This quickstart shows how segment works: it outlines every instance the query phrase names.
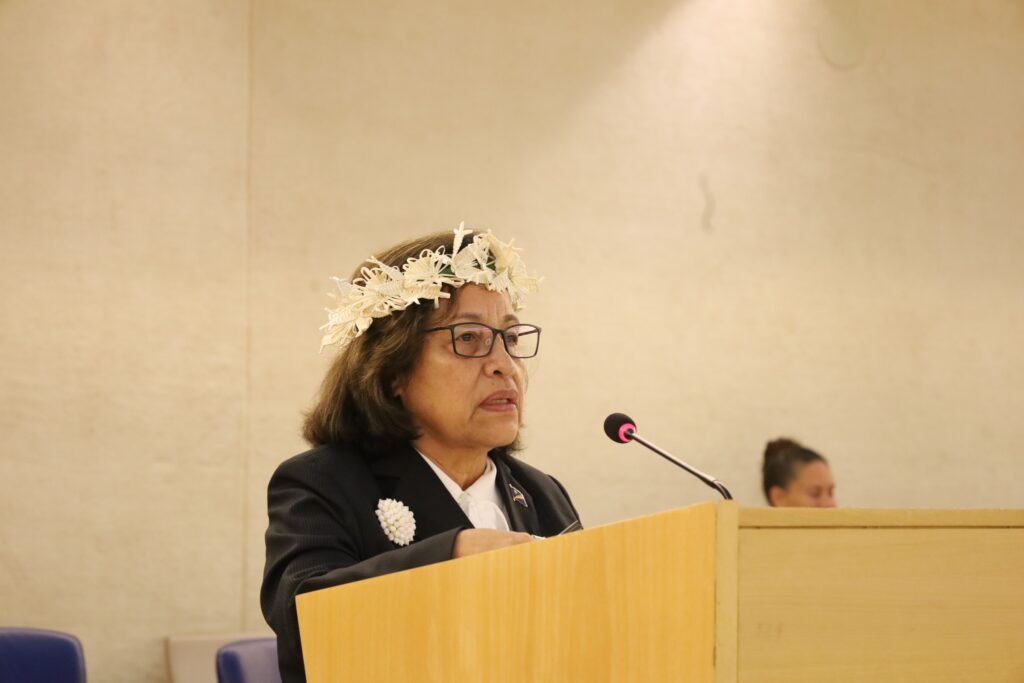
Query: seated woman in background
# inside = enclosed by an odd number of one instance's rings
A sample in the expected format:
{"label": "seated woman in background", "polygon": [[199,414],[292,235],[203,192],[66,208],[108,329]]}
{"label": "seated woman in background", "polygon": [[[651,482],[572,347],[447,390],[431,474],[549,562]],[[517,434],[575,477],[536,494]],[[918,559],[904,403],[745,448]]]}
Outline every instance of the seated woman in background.
{"label": "seated woman in background", "polygon": [[774,507],[837,507],[834,495],[835,486],[827,460],[819,454],[790,439],[780,438],[766,444],[762,469],[762,485],[767,502]]}
{"label": "seated woman in background", "polygon": [[565,490],[555,479],[515,458],[527,381],[523,362],[538,352],[540,328],[517,319],[524,293],[535,290],[537,279],[527,274],[517,251],[488,233],[469,238],[462,226],[453,233],[440,233],[400,244],[363,264],[350,281],[339,280],[338,307],[330,311],[322,344],[340,347],[305,422],[303,435],[313,448],[280,464],[269,484],[265,569],[261,597],[263,613],[278,637],[278,657],[284,683],[305,681],[295,606],[296,594],[522,543],[580,527],[578,516]]}

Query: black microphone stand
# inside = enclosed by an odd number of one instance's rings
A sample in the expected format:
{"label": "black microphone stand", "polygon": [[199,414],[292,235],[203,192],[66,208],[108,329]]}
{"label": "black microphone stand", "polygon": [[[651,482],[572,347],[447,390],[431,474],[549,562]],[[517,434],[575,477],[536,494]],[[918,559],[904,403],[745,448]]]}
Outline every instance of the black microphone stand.
{"label": "black microphone stand", "polygon": [[711,487],[715,489],[722,495],[725,500],[733,500],[732,495],[724,485],[716,479],[700,471],[677,459],[671,455],[638,435],[634,429],[625,429],[624,434],[629,440],[634,440],[690,473]]}

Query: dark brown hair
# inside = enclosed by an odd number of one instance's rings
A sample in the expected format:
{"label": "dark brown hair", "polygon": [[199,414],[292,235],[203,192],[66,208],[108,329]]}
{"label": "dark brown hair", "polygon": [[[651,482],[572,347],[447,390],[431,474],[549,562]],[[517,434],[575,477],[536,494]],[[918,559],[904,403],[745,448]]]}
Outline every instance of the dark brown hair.
{"label": "dark brown hair", "polygon": [[764,494],[767,501],[771,506],[770,489],[775,486],[785,489],[796,476],[796,466],[817,461],[827,463],[826,459],[815,451],[809,449],[792,439],[786,438],[780,438],[769,442],[765,448],[762,469],[762,485]]}
{"label": "dark brown hair", "polygon": [[[432,301],[427,301],[376,319],[364,333],[351,341],[331,363],[312,408],[306,413],[302,435],[312,445],[353,443],[369,454],[419,437],[412,416],[394,393],[395,385],[413,370],[422,347],[425,329],[435,309]],[[451,232],[440,232],[398,244],[378,254],[376,258],[384,264],[400,267],[426,250],[434,251],[442,246],[451,251],[453,236]],[[454,304],[459,290],[445,286],[452,298],[441,301],[442,311]],[[518,439],[514,443],[496,450],[509,453],[518,448]],[[356,270],[351,279],[361,276],[361,269],[369,264],[364,262]]]}

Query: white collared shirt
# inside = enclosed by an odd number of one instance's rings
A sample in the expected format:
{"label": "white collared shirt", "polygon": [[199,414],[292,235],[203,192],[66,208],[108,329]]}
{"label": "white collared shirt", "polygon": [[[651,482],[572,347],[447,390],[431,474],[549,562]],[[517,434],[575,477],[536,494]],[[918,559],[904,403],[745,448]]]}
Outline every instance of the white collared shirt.
{"label": "white collared shirt", "polygon": [[486,458],[485,471],[474,483],[464,490],[428,457],[419,453],[435,473],[466,515],[475,528],[486,528],[509,531],[510,527],[497,486],[497,468],[489,456]]}

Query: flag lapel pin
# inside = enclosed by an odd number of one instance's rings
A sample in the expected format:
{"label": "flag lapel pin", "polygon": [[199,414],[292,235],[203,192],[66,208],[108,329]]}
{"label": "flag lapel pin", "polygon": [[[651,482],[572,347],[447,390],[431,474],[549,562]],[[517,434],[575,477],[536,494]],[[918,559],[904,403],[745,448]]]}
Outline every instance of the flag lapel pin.
{"label": "flag lapel pin", "polygon": [[512,501],[518,503],[524,507],[529,507],[526,501],[524,494],[513,485],[509,484],[512,494]]}

